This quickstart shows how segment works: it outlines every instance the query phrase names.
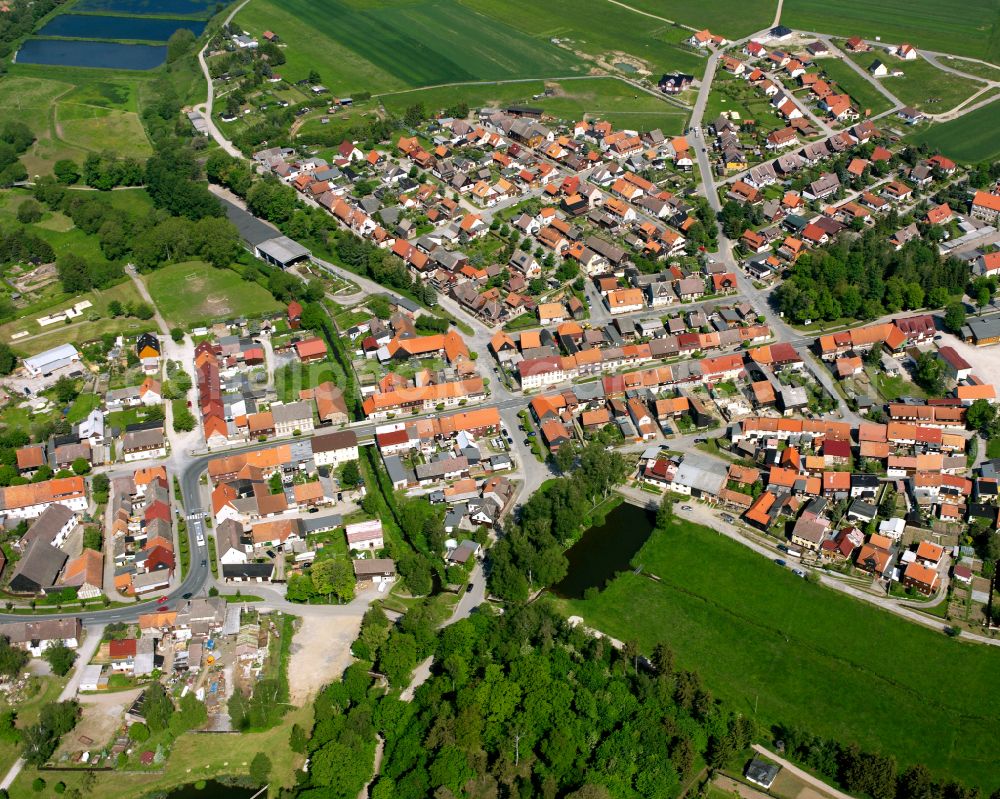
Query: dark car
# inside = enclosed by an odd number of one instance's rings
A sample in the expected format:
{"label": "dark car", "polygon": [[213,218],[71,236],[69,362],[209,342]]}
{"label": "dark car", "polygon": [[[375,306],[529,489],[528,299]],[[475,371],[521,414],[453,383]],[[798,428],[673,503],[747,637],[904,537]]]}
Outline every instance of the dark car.
{"label": "dark car", "polygon": [[776,547],[779,551],[787,553],[789,551],[787,546],[783,544],[780,544]]}
{"label": "dark car", "polygon": [[207,566],[207,561],[206,559],[202,559],[201,562],[201,566]]}
{"label": "dark car", "polygon": [[186,600],[191,598],[194,595],[190,592],[186,592],[181,596]]}
{"label": "dark car", "polygon": [[469,583],[466,588],[466,593],[470,593],[473,589],[474,587],[474,583]]}
{"label": "dark car", "polygon": [[774,561],[776,564],[783,567],[787,565],[786,561],[782,559],[779,558]]}

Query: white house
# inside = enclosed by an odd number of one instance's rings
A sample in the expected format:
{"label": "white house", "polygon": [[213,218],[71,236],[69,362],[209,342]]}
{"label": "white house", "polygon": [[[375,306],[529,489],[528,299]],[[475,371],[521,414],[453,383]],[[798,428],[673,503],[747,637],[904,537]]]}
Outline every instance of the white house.
{"label": "white house", "polygon": [[317,466],[329,466],[338,467],[348,461],[359,459],[358,441],[356,433],[350,429],[314,436],[312,440],[312,447],[314,460]]}
{"label": "white house", "polygon": [[82,637],[82,623],[79,617],[57,619],[43,619],[35,621],[22,621],[0,624],[0,635],[8,638],[10,644],[26,650],[34,657],[38,657],[50,646],[61,640],[68,647],[73,649],[77,648]]}
{"label": "white house", "polygon": [[347,525],[345,531],[349,550],[362,552],[368,550],[378,550],[384,548],[383,526],[380,519],[376,519]]}
{"label": "white house", "polygon": [[72,344],[63,344],[45,351],[37,355],[24,359],[23,364],[29,375],[33,377],[46,376],[61,368],[80,362],[80,354]]}

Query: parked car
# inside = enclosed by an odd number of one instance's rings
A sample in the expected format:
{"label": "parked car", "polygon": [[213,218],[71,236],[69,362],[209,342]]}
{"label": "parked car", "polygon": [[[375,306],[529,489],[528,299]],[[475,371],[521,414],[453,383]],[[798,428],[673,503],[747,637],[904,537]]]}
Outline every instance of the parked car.
{"label": "parked car", "polygon": [[782,559],[779,558],[774,561],[776,564],[783,567],[787,565],[786,561]]}
{"label": "parked car", "polygon": [[693,509],[691,505],[682,505],[682,509],[686,511],[692,511]]}
{"label": "parked car", "polygon": [[466,589],[466,593],[470,593],[473,589],[475,584],[470,582],[467,586]]}
{"label": "parked car", "polygon": [[800,577],[804,579],[807,577],[806,572],[801,569],[796,568],[792,570],[793,574]]}

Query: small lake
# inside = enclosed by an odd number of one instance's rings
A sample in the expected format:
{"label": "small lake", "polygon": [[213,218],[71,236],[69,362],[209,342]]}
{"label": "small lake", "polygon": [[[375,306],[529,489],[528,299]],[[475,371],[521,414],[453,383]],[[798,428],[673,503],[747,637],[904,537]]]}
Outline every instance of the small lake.
{"label": "small lake", "polygon": [[167,794],[166,799],[250,799],[257,793],[258,789],[230,786],[215,780],[208,780],[200,790],[194,783],[182,786]]}
{"label": "small lake", "polygon": [[166,46],[160,45],[129,44],[75,40],[27,39],[15,57],[18,63],[133,70],[150,70],[165,62],[166,56]]}
{"label": "small lake", "polygon": [[602,525],[590,528],[566,553],[569,564],[567,576],[551,589],[556,595],[564,598],[581,599],[588,588],[595,587],[600,590],[617,572],[631,570],[630,562],[646,541],[654,527],[656,514],[623,502],[609,514]]}
{"label": "small lake", "polygon": [[132,40],[166,42],[175,31],[181,28],[189,28],[197,38],[206,27],[206,22],[202,21],[96,15],[63,14],[53,18],[36,33],[40,37],[70,37],[76,39],[93,39]]}
{"label": "small lake", "polygon": [[184,16],[210,16],[228,4],[210,0],[81,0],[74,7],[75,11],[88,12],[123,13],[139,15]]}
{"label": "small lake", "polygon": [[631,64],[624,62],[615,62],[613,66],[629,74],[638,74],[638,69]]}

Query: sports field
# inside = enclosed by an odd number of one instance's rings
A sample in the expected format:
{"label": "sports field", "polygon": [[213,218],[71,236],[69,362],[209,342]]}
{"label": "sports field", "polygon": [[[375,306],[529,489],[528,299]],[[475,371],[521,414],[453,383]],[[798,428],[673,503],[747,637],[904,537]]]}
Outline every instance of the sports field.
{"label": "sports field", "polygon": [[901,766],[921,761],[935,772],[991,791],[1000,786],[995,750],[1000,722],[995,676],[1000,668],[1000,651],[993,647],[961,643],[820,586],[812,585],[733,541],[697,524],[677,523],[664,533],[655,533],[632,562],[660,578],[660,582],[629,572],[619,577],[595,599],[565,602],[566,611],[583,616],[589,624],[622,640],[636,638],[647,654],[661,640],[673,647],[680,665],[698,672],[709,689],[742,713],[755,713],[762,726],[781,722],[800,726],[816,734],[894,755]]}
{"label": "sports field", "polygon": [[969,0],[960,4],[927,0],[839,0],[833,5],[827,0],[784,0],[781,22],[793,28],[842,35],[847,37],[857,35],[873,41],[878,35],[886,43],[910,43],[917,47],[939,52],[970,56],[1000,63],[1000,0]]}
{"label": "sports field", "polygon": [[315,67],[325,84],[336,93],[385,90],[469,80],[519,78],[584,73],[579,59],[541,38],[532,37],[453,0],[376,3],[373,8],[340,0],[264,0],[250,3],[237,17],[237,23],[252,31],[273,30],[289,45],[286,49],[287,64],[282,67],[282,74],[293,80],[304,77]]}
{"label": "sports field", "polygon": [[837,58],[825,58],[816,62],[818,68],[825,72],[829,78],[837,84],[843,92],[849,94],[863,115],[866,109],[870,109],[872,114],[877,114],[889,109],[891,105],[890,101],[867,80],[852,69],[844,60]]}
{"label": "sports field", "polygon": [[909,135],[906,139],[917,143],[924,143],[958,161],[969,162],[991,161],[1000,158],[1000,139],[996,132],[1000,126],[1000,97],[988,105],[953,120],[921,129]]}
{"label": "sports field", "polygon": [[255,282],[244,281],[238,273],[228,269],[217,269],[200,260],[169,265],[144,276],[151,295],[167,323],[187,329],[200,324],[242,316],[253,317],[275,311],[281,308],[269,292]]}

